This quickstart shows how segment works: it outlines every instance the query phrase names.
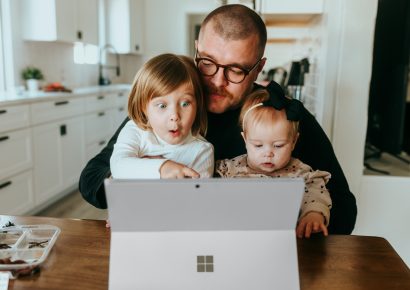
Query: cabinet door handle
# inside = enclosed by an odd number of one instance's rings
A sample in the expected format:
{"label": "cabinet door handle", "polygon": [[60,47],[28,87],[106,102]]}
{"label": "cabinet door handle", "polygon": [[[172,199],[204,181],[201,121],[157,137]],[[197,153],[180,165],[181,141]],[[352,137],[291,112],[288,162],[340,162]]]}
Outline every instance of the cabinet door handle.
{"label": "cabinet door handle", "polygon": [[12,184],[12,182],[10,181],[8,181],[0,185],[0,189],[2,189]]}
{"label": "cabinet door handle", "polygon": [[0,142],[3,141],[5,141],[9,139],[9,136],[3,136],[1,137],[0,138]]}
{"label": "cabinet door handle", "polygon": [[3,114],[7,113],[7,110],[0,110],[0,114]]}
{"label": "cabinet door handle", "polygon": [[82,40],[83,35],[82,37],[82,31],[77,31],[77,38],[80,40]]}
{"label": "cabinet door handle", "polygon": [[66,125],[61,125],[60,128],[60,135],[63,136],[67,134],[67,132]]}
{"label": "cabinet door handle", "polygon": [[138,51],[139,51],[140,47],[138,44],[136,45],[135,46],[135,50]]}
{"label": "cabinet door handle", "polygon": [[62,101],[58,102],[55,102],[55,106],[65,105],[69,103],[69,101]]}
{"label": "cabinet door handle", "polygon": [[102,96],[98,96],[97,99],[100,100],[104,99],[104,96],[100,95]]}
{"label": "cabinet door handle", "polygon": [[105,113],[103,112],[99,112],[98,115],[100,117],[105,115]]}
{"label": "cabinet door handle", "polygon": [[119,108],[120,113],[122,111],[124,111],[124,108]]}
{"label": "cabinet door handle", "polygon": [[101,146],[105,144],[106,142],[107,141],[103,140],[99,142],[100,147]]}

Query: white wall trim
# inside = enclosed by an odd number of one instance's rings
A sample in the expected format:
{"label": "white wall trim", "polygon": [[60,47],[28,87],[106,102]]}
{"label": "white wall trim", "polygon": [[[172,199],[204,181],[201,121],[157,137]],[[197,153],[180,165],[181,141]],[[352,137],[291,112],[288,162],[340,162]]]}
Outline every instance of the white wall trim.
{"label": "white wall trim", "polygon": [[4,88],[7,90],[13,90],[15,86],[15,78],[14,63],[13,46],[12,25],[11,13],[12,15],[11,4],[11,0],[1,0],[1,19],[2,37],[3,51],[4,83]]}
{"label": "white wall trim", "polygon": [[367,112],[370,82],[372,69],[372,61],[374,32],[377,9],[377,1],[371,0],[364,0],[360,1],[352,0],[345,0],[343,3],[341,27],[340,55],[337,67],[337,74],[335,108],[333,132],[333,143],[336,154],[348,180],[352,191],[356,195],[360,194],[361,182],[363,175],[363,167],[364,149],[367,125]]}

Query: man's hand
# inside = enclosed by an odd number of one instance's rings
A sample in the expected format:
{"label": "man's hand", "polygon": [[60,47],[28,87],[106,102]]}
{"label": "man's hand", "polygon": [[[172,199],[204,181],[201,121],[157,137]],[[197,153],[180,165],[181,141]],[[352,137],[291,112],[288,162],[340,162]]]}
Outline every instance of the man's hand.
{"label": "man's hand", "polygon": [[193,178],[199,178],[200,176],[197,172],[190,168],[189,168],[182,164],[169,160],[168,160],[164,162],[160,168],[160,177],[163,179],[174,179]]}
{"label": "man's hand", "polygon": [[302,237],[309,238],[312,232],[313,233],[323,232],[324,236],[328,236],[328,231],[326,225],[324,224],[325,220],[324,216],[321,213],[317,212],[310,212],[300,219],[300,220],[297,227],[296,232],[298,238],[304,238]]}

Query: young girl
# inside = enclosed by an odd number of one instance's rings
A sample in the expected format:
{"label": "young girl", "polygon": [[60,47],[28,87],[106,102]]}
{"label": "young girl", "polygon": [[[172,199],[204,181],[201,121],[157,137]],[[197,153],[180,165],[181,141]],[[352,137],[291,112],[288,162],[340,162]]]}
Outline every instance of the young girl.
{"label": "young girl", "polygon": [[[303,177],[305,181],[305,192],[302,203],[300,215],[296,231],[298,238],[309,237],[312,232],[322,232],[327,237],[327,226],[329,222],[331,203],[330,195],[325,186],[330,177],[329,173],[322,171],[313,171],[311,167],[292,157],[291,155],[299,135],[298,130],[298,121],[288,120],[290,116],[295,115],[295,111],[290,108],[278,110],[272,102],[267,91],[259,90],[251,94],[246,100],[242,108],[239,121],[242,128],[242,135],[246,145],[247,153],[238,157],[218,161],[216,165],[216,173],[223,177]],[[296,100],[289,100],[289,104],[295,101],[294,105],[298,105]]]}
{"label": "young girl", "polygon": [[131,119],[120,132],[110,162],[112,177],[120,179],[147,178],[163,178],[208,177],[212,176],[214,167],[213,146],[204,139],[200,134],[205,134],[207,121],[200,79],[193,61],[188,57],[171,54],[164,54],[153,58],[143,65],[136,75],[128,101],[128,113]]}

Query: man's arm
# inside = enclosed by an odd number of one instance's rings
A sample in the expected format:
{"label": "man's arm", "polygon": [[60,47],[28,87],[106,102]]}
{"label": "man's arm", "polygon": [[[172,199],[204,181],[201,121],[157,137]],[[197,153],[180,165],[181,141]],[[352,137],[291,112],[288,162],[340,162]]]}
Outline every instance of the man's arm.
{"label": "man's arm", "polygon": [[110,158],[113,151],[113,147],[116,142],[119,133],[124,126],[130,119],[126,118],[117,130],[106,146],[102,151],[89,161],[83,170],[80,177],[79,184],[79,190],[86,201],[98,208],[102,208],[103,209],[107,208],[107,204],[105,194],[104,185],[103,183],[105,178],[109,177],[111,175],[110,166]]}
{"label": "man's arm", "polygon": [[294,157],[299,158],[302,162],[306,163],[316,170],[321,170],[331,172],[331,179],[327,185],[333,204],[330,215],[329,233],[334,234],[350,234],[353,230],[355,225],[357,213],[356,199],[350,191],[347,181],[336,157],[330,141],[314,117],[305,109],[300,122],[300,136],[295,149],[293,153]]}

